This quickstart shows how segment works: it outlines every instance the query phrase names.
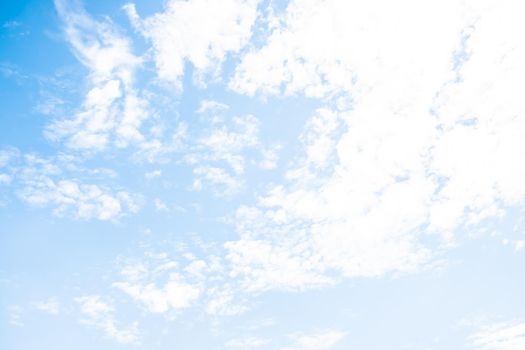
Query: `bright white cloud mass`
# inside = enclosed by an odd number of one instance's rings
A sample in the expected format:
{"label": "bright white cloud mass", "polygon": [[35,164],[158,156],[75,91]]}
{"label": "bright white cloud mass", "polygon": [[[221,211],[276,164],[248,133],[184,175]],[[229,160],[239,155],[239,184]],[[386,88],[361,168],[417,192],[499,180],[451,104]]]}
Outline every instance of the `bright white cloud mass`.
{"label": "bright white cloud mass", "polygon": [[316,350],[359,349],[460,349],[525,350],[525,284],[523,280],[525,228],[525,98],[521,97],[525,71],[524,4],[511,0],[454,1],[254,0],[84,1],[76,0],[30,1],[1,5],[0,66],[2,109],[0,123],[0,279],[1,297],[0,348],[7,349],[228,349]]}

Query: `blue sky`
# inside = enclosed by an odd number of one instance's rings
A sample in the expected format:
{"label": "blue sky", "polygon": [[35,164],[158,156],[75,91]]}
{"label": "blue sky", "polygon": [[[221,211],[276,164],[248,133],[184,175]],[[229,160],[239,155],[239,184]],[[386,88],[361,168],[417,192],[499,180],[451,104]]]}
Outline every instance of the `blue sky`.
{"label": "blue sky", "polygon": [[214,0],[118,1],[6,1],[0,5],[0,346],[1,350],[53,349],[250,349],[273,350],[430,349],[525,350],[525,314],[523,270],[525,262],[525,104],[520,92],[524,78],[525,43],[520,1],[402,1],[290,0]]}

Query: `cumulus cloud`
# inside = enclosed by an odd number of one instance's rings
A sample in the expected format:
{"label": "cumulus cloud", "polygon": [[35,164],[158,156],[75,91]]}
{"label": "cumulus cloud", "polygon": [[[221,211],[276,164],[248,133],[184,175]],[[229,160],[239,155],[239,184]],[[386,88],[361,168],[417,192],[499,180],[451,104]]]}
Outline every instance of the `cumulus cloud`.
{"label": "cumulus cloud", "polygon": [[91,326],[103,332],[107,337],[112,339],[119,343],[126,344],[137,344],[139,340],[138,323],[136,322],[127,328],[118,328],[114,315],[115,311],[114,306],[105,301],[98,295],[89,295],[75,298],[75,300],[79,305],[82,316],[81,322]]}
{"label": "cumulus cloud", "polygon": [[[413,0],[401,3],[297,0],[288,5],[282,22],[270,34],[266,42],[245,55],[230,83],[231,88],[245,94],[302,94],[327,100],[333,107],[320,109],[310,118],[301,137],[304,155],[286,174],[287,183],[274,186],[259,198],[257,206],[239,208],[235,221],[241,238],[225,244],[238,276],[245,276],[247,286],[290,288],[333,282],[332,276],[382,276],[388,273],[410,272],[421,268],[432,259],[435,247],[422,243],[429,234],[439,234],[441,246],[452,243],[459,228],[473,229],[485,220],[501,218],[509,207],[522,205],[524,197],[523,168],[525,105],[516,94],[525,74],[522,66],[524,41],[515,29],[524,26],[517,13],[518,2],[495,3],[488,1],[467,4],[453,1],[426,5]],[[291,276],[305,276],[290,279],[280,278],[278,273],[289,268]]]}
{"label": "cumulus cloud", "polygon": [[140,33],[150,40],[153,46],[158,77],[180,87],[185,61],[190,62],[196,69],[198,81],[206,74],[215,74],[219,72],[221,63],[226,59],[228,53],[238,53],[251,37],[251,30],[256,18],[258,0],[229,0],[218,2],[211,0],[197,0],[189,1],[171,0],[166,3],[164,11],[143,19],[140,18],[133,4],[127,4],[125,8],[132,22]]}

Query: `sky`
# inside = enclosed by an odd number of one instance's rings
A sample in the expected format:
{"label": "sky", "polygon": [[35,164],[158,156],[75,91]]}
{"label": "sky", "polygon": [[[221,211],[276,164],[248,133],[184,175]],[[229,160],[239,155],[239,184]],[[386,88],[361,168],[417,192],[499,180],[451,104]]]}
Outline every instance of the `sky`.
{"label": "sky", "polygon": [[525,106],[525,37],[524,4],[519,0],[369,1],[341,0],[113,0],[19,0],[0,3],[0,350],[64,349],[255,350],[525,350]]}

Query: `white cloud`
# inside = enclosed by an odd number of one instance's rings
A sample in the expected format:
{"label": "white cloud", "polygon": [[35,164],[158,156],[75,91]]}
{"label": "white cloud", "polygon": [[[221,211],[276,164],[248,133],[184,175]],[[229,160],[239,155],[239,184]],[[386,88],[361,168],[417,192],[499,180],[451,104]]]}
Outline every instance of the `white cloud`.
{"label": "white cloud", "polygon": [[114,315],[115,311],[113,306],[105,301],[100,296],[94,295],[89,295],[87,296],[78,297],[74,299],[80,305],[80,311],[83,316],[81,320],[84,323],[92,326],[100,330],[108,337],[120,343],[127,344],[136,344],[139,342],[138,335],[138,323],[134,322],[129,328],[118,328],[116,322]]}
{"label": "white cloud", "polygon": [[135,197],[124,191],[113,191],[95,184],[87,184],[80,180],[66,177],[73,176],[79,169],[75,166],[77,161],[74,157],[62,156],[47,159],[32,155],[25,155],[25,163],[21,165],[17,175],[17,193],[20,199],[31,205],[40,207],[53,206],[54,214],[58,216],[71,215],[76,218],[83,219],[88,219],[110,220],[115,219],[127,213],[136,213],[139,208]]}
{"label": "white cloud", "polygon": [[145,178],[148,180],[162,176],[162,171],[157,169],[150,172],[145,173]]}
{"label": "white cloud", "polygon": [[209,315],[215,316],[238,315],[248,310],[246,295],[241,292],[234,280],[230,284],[225,275],[226,271],[221,257],[209,254],[202,259],[198,258],[186,248],[181,249],[179,258],[175,260],[168,253],[146,253],[144,258],[138,260],[134,258],[130,261],[124,263],[121,273],[123,280],[112,283],[113,287],[122,291],[143,307],[150,312],[170,315],[191,307],[196,307],[200,308]]}
{"label": "white cloud", "polygon": [[36,309],[47,313],[52,315],[56,315],[60,313],[60,305],[56,298],[50,298],[50,299],[42,301],[37,302],[34,304]]}
{"label": "white cloud", "polygon": [[217,287],[212,287],[207,290],[209,297],[205,309],[209,315],[238,315],[247,311],[248,307],[243,300],[239,300],[239,294],[231,286],[225,285],[221,285]]}
{"label": "white cloud", "polygon": [[194,174],[196,178],[193,183],[193,190],[200,191],[203,187],[203,182],[211,184],[215,190],[215,194],[227,196],[234,194],[240,190],[242,183],[242,181],[226,172],[223,168],[207,166],[202,166],[194,169]]}
{"label": "white cloud", "polygon": [[324,330],[320,331],[311,333],[295,333],[290,336],[293,340],[293,344],[285,347],[280,350],[323,350],[330,349],[342,340],[346,335],[346,333],[338,330]]}
{"label": "white cloud", "polygon": [[525,323],[515,323],[513,324],[502,324],[490,326],[483,329],[472,335],[470,339],[473,345],[478,349],[493,350],[520,350],[525,348]]}
{"label": "white cloud", "polygon": [[147,254],[146,258],[140,261],[126,262],[121,272],[125,280],[112,283],[113,287],[120,290],[126,294],[149,311],[153,313],[166,313],[170,311],[176,311],[190,307],[198,300],[202,292],[202,278],[199,274],[191,273],[197,271],[196,267],[191,268],[191,263],[185,267],[191,271],[185,274],[180,262],[168,258],[167,254],[163,253],[161,254]]}
{"label": "white cloud", "polygon": [[185,61],[191,62],[195,68],[199,79],[204,75],[218,73],[221,63],[225,60],[228,53],[236,53],[245,45],[251,36],[251,28],[255,21],[257,12],[258,0],[227,0],[219,2],[211,0],[195,0],[189,1],[171,0],[166,3],[164,11],[143,19],[139,17],[133,4],[126,4],[125,8],[136,29],[152,42],[158,75],[160,79],[173,83],[180,87]]}
{"label": "white cloud", "polygon": [[[302,93],[314,97],[321,97],[349,92],[359,94],[370,89],[387,88],[385,78],[391,78],[391,92],[400,96],[405,86],[416,83],[411,76],[408,80],[402,78],[417,72],[430,84],[439,84],[442,77],[447,75],[446,66],[438,67],[435,63],[446,62],[454,48],[456,36],[463,26],[461,6],[458,2],[441,2],[424,6],[420,2],[410,0],[395,4],[380,0],[363,3],[340,0],[325,1],[311,0],[296,0],[289,3],[281,23],[272,30],[264,45],[247,53],[238,67],[230,86],[237,91],[251,95],[257,92],[268,94],[289,94]],[[433,70],[420,70],[422,66],[432,66]]]}
{"label": "white cloud", "polygon": [[226,342],[225,346],[230,348],[234,348],[249,349],[259,347],[264,345],[270,342],[270,340],[268,339],[256,337],[251,336],[253,337],[248,337],[232,339],[227,342]]}
{"label": "white cloud", "polygon": [[180,280],[180,275],[172,274],[170,279],[163,287],[158,287],[151,283],[145,285],[133,284],[125,282],[117,282],[112,285],[121,290],[137,301],[143,304],[150,312],[159,313],[164,313],[172,309],[183,309],[188,307],[200,296],[200,290],[198,286],[188,284]]}
{"label": "white cloud", "polygon": [[194,167],[193,170],[195,177],[193,184],[193,189],[199,191],[208,186],[218,195],[229,196],[238,193],[241,189],[244,183],[242,176],[244,173],[248,163],[247,159],[251,151],[257,154],[250,160],[258,163],[261,168],[270,169],[274,167],[278,157],[278,147],[266,147],[259,138],[260,130],[260,121],[254,115],[235,116],[231,118],[227,118],[224,112],[228,110],[228,106],[216,101],[204,100],[197,111],[201,116],[208,117],[205,121],[204,130],[197,134],[190,150],[185,156],[186,162]]}
{"label": "white cloud", "polygon": [[131,53],[131,44],[128,39],[123,36],[109,20],[102,22],[95,21],[82,9],[68,4],[63,0],[56,0],[55,4],[59,14],[64,23],[66,39],[70,44],[76,57],[89,71],[90,88],[85,97],[81,109],[71,119],[56,120],[47,127],[46,132],[47,137],[53,140],[59,140],[66,139],[69,147],[76,149],[86,149],[101,150],[113,144],[119,147],[124,147],[131,143],[143,143],[144,137],[139,130],[143,122],[149,115],[147,103],[134,88],[134,77],[137,69],[141,63],[141,59]]}
{"label": "white cloud", "polygon": [[19,152],[16,148],[10,147],[0,150],[0,168],[3,168],[7,166],[15,159],[19,156]]}
{"label": "white cloud", "polygon": [[[271,241],[246,238],[226,243],[225,247],[228,252],[226,259],[232,264],[228,276],[239,280],[241,289],[246,292],[253,293],[274,289],[299,290],[321,286],[334,283],[333,279],[323,274],[323,270],[320,266],[319,257],[313,255],[309,246],[298,242],[293,242],[293,237],[283,235],[283,240],[290,240],[289,244],[280,245]],[[289,235],[287,231],[274,233],[280,234]]]}
{"label": "white cloud", "polygon": [[[417,1],[360,3],[344,1],[297,0],[290,3],[283,22],[273,31],[264,45],[246,54],[229,85],[237,91],[248,94],[299,94],[326,99],[336,107],[319,109],[306,125],[302,138],[305,156],[287,172],[288,183],[272,187],[252,208],[240,208],[235,219],[241,239],[225,244],[237,276],[244,276],[246,285],[261,288],[298,288],[333,282],[328,276],[381,276],[389,273],[410,272],[422,268],[432,257],[434,247],[423,244],[423,234],[441,234],[443,245],[451,243],[459,227],[471,229],[485,220],[500,218],[510,206],[521,206],[525,195],[525,167],[522,161],[525,150],[525,104],[517,94],[524,78],[525,41],[517,29],[524,26],[518,15],[519,2],[479,2],[467,4],[453,1],[424,5]],[[278,274],[287,269],[298,278],[286,279]]]}
{"label": "white cloud", "polygon": [[256,147],[259,143],[258,132],[259,134],[259,120],[251,115],[239,117],[234,117],[228,125],[221,125],[213,128],[207,132],[197,140],[198,147],[204,151],[200,156],[210,161],[222,161],[228,164],[235,174],[239,174],[244,172],[245,163],[244,158],[241,154],[245,149]]}
{"label": "white cloud", "polygon": [[168,207],[167,206],[161,199],[157,198],[154,201],[155,209],[158,211],[169,211]]}
{"label": "white cloud", "polygon": [[199,107],[197,111],[197,113],[202,114],[212,114],[212,118],[211,119],[213,123],[215,117],[216,119],[215,114],[222,112],[229,109],[229,106],[223,103],[214,100],[210,100],[206,99],[201,101]]}
{"label": "white cloud", "polygon": [[18,160],[19,156],[19,152],[16,148],[8,147],[0,150],[0,184],[8,185],[12,182],[13,178],[13,164]]}

